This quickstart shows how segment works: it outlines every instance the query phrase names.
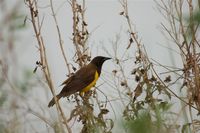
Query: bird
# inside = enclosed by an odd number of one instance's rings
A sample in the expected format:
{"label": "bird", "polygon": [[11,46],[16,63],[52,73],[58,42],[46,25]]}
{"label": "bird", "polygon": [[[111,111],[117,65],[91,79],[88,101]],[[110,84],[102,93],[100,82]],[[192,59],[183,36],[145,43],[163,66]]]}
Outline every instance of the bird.
{"label": "bird", "polygon": [[[58,95],[56,95],[57,100],[61,99],[60,98],[69,96],[77,92],[80,92],[81,95],[85,93],[91,89],[96,83],[98,79],[100,76],[103,63],[107,60],[111,59],[112,58],[101,56],[97,56],[92,59],[92,60],[89,64],[84,66],[81,68],[74,74],[62,83],[61,86],[65,85],[64,86]],[[52,107],[55,103],[55,101],[54,96],[50,102],[49,101],[48,107]]]}

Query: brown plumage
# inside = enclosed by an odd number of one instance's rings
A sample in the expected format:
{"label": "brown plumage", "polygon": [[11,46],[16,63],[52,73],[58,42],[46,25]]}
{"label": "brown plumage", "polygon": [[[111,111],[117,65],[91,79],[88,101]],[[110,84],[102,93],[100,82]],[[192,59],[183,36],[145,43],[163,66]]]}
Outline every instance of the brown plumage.
{"label": "brown plumage", "polygon": [[[97,56],[87,65],[78,70],[75,74],[63,82],[62,85],[64,85],[64,86],[60,93],[56,96],[58,101],[61,97],[65,97],[75,93],[79,91],[84,93],[90,90],[95,84],[97,80],[101,73],[101,69],[104,62],[105,61],[112,58],[110,58],[101,56]],[[50,107],[54,105],[55,103],[55,101],[53,97],[52,100],[49,102],[48,107]]]}

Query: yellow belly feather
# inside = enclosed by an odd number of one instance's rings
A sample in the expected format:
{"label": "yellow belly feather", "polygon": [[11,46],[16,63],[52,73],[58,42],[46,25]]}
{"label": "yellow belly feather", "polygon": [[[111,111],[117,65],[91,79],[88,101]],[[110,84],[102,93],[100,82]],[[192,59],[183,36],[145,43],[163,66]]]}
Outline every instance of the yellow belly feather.
{"label": "yellow belly feather", "polygon": [[96,70],[95,74],[93,82],[92,82],[86,87],[82,90],[81,91],[81,95],[84,95],[82,94],[88,91],[95,85],[97,80],[98,80],[99,76],[98,72]]}

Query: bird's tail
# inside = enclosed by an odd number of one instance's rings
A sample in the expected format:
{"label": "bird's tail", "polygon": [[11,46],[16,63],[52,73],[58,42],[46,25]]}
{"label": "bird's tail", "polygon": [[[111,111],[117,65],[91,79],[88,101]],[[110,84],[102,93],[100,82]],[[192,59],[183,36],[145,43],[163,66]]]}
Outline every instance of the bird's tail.
{"label": "bird's tail", "polygon": [[[48,107],[52,107],[55,103],[55,101],[54,96],[50,102],[49,101]],[[58,101],[62,96],[63,95],[59,94],[56,96],[57,100]]]}

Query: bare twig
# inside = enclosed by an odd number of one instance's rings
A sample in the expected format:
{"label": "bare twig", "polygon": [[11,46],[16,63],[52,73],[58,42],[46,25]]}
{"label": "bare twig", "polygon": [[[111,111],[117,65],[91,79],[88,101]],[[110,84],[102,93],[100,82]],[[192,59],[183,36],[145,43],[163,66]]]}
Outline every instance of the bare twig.
{"label": "bare twig", "polygon": [[59,28],[56,16],[53,5],[53,0],[50,0],[51,9],[52,13],[56,26],[59,39],[60,48],[65,62],[66,66],[68,70],[69,75],[71,72],[70,73],[70,68],[69,64],[67,60],[67,58],[65,54],[65,52],[63,46],[63,42],[60,31],[60,28]]}
{"label": "bare twig", "polygon": [[[43,66],[43,72],[47,81],[47,83],[53,95],[56,102],[56,107],[59,113],[60,111],[61,115],[61,116],[64,121],[64,123],[69,133],[71,133],[71,130],[67,123],[67,121],[63,112],[60,106],[59,102],[57,102],[57,100],[54,87],[53,84],[50,72],[48,65],[48,63],[45,48],[44,42],[40,31],[41,27],[39,19],[39,17],[37,5],[37,1],[33,0],[29,0],[27,1],[29,6],[31,16],[31,20],[36,37],[39,46],[40,56],[41,63]],[[60,115],[58,115],[59,117],[60,119]]]}

